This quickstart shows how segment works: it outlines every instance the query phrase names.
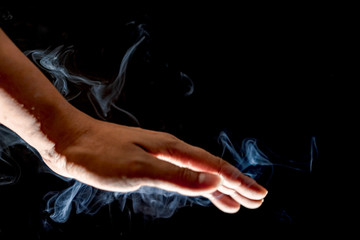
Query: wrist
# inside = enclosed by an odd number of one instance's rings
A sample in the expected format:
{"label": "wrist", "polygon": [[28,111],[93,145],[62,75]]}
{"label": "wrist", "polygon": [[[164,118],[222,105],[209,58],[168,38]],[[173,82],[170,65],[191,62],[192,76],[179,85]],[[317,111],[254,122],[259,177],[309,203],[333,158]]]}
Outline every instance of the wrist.
{"label": "wrist", "polygon": [[62,98],[55,100],[46,99],[25,103],[21,102],[10,93],[0,88],[0,104],[1,108],[0,115],[0,122],[15,132],[29,144],[35,148],[45,160],[51,161],[55,156],[59,157],[63,149],[70,145],[83,132],[91,118],[69,104],[66,100]]}
{"label": "wrist", "polygon": [[39,118],[41,132],[46,136],[48,140],[54,144],[54,150],[58,153],[60,153],[70,145],[89,128],[90,123],[92,118],[74,107],[70,104],[64,100],[65,102],[58,104],[54,105],[45,113]]}
{"label": "wrist", "polygon": [[38,150],[42,157],[47,158],[59,152],[75,139],[77,135],[81,132],[90,117],[81,112],[68,103],[41,72],[12,42],[0,28],[0,104],[1,108],[0,113],[0,122],[15,132],[27,142]]}

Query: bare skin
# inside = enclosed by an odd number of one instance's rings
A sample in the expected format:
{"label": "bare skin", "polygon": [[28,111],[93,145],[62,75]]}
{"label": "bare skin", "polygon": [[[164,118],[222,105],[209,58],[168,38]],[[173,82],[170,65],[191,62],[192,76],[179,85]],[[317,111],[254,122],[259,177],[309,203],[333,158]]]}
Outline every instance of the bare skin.
{"label": "bare skin", "polygon": [[248,208],[256,208],[260,206],[267,193],[266,189],[222,159],[200,148],[190,145],[167,133],[125,126],[97,120],[80,111],[67,102],[43,74],[15,45],[0,28],[0,122],[11,129],[39,151],[44,161],[52,170],[61,175],[73,178],[84,183],[104,190],[122,192],[133,191],[142,186],[152,186],[190,196],[205,196],[217,207],[221,210],[228,213],[236,213],[242,205]]}

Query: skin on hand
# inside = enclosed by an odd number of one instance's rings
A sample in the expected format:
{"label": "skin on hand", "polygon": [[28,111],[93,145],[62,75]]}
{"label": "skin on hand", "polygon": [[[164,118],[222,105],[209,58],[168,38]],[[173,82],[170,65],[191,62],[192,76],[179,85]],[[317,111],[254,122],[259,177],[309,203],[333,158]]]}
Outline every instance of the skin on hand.
{"label": "skin on hand", "polygon": [[46,162],[50,167],[55,169],[58,173],[72,177],[100,189],[120,192],[133,191],[144,185],[156,187],[190,196],[205,196],[216,206],[224,212],[233,213],[238,211],[241,205],[250,208],[258,208],[267,194],[267,190],[224,160],[211,154],[200,148],[192,146],[178,139],[171,134],[124,126],[87,118],[81,126],[85,126],[80,135],[68,146],[59,153],[64,157],[65,162],[61,164],[62,168],[58,169],[59,162],[56,162],[54,167],[52,160]]}
{"label": "skin on hand", "polygon": [[46,164],[58,174],[76,179],[86,184],[105,190],[122,192],[133,191],[142,186],[152,186],[190,196],[205,196],[216,206],[224,212],[233,213],[238,211],[241,205],[250,208],[258,208],[261,204],[268,191],[254,180],[243,174],[232,165],[200,148],[188,144],[167,133],[152,131],[139,128],[129,127],[96,120],[78,110],[66,101],[45,76],[41,72],[12,42],[0,28],[0,122],[11,129],[31,145],[38,150]]}

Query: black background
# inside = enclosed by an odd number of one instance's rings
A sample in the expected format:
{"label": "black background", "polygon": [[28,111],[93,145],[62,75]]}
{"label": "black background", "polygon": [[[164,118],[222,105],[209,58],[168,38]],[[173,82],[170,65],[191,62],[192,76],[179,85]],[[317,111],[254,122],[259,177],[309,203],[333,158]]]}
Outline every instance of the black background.
{"label": "black background", "polygon": [[[232,215],[222,213],[214,207],[200,207],[196,206],[179,209],[174,216],[168,219],[146,219],[140,214],[132,214],[130,205],[124,212],[119,211],[115,203],[105,207],[95,216],[73,214],[68,222],[63,224],[51,223],[51,227],[44,229],[41,221],[48,217],[42,211],[44,194],[54,188],[62,189],[63,183],[55,177],[45,173],[39,173],[31,160],[36,158],[20,146],[12,150],[14,156],[19,160],[23,173],[17,184],[0,187],[1,199],[0,236],[5,238],[26,234],[28,238],[59,239],[75,237],[129,239],[140,237],[152,237],[163,238],[186,237],[192,239],[200,237],[262,237],[283,236],[287,238],[317,234],[323,235],[343,231],[338,223],[347,220],[339,216],[345,208],[337,205],[342,186],[347,184],[345,179],[337,179],[343,160],[333,151],[338,148],[339,133],[346,132],[348,107],[352,104],[351,83],[354,78],[348,76],[352,63],[348,63],[348,53],[352,35],[350,25],[353,21],[353,15],[337,5],[326,5],[223,4],[208,4],[202,5],[179,3],[161,5],[136,3],[122,4],[66,5],[39,6],[34,5],[7,7],[13,17],[2,26],[5,31],[21,50],[53,48],[62,45],[73,45],[76,50],[73,69],[84,75],[105,81],[111,81],[116,75],[123,54],[136,40],[136,27],[141,23],[149,34],[145,47],[138,50],[129,66],[127,83],[118,105],[131,112],[138,118],[142,127],[169,132],[190,143],[204,148],[214,154],[221,155],[221,148],[217,142],[219,131],[226,130],[238,145],[244,137],[256,137],[265,151],[276,153],[277,159],[271,159],[287,165],[290,159],[302,163],[309,161],[311,136],[316,136],[319,154],[314,163],[312,172],[299,172],[287,168],[275,167],[273,179],[266,185],[270,192],[262,207],[256,210],[241,209],[239,213]],[[97,117],[85,96],[80,96],[71,103],[93,116]],[[194,82],[194,94],[185,97],[186,83],[179,78],[180,72],[187,74]],[[107,120],[119,123],[134,124],[115,111]],[[145,60],[144,53],[150,53]]]}

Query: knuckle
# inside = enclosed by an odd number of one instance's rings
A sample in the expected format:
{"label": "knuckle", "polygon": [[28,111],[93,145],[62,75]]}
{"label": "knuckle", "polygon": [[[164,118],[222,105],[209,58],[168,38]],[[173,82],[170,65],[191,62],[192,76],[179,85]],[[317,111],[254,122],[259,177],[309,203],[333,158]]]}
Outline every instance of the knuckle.
{"label": "knuckle", "polygon": [[221,175],[225,175],[225,171],[226,167],[228,164],[227,162],[219,157],[217,157],[215,158],[217,162],[216,161],[216,166],[218,166],[217,171],[218,174]]}
{"label": "knuckle", "polygon": [[179,168],[179,172],[178,176],[180,179],[181,180],[185,183],[193,185],[195,183],[197,183],[197,179],[196,174],[195,174],[191,171],[185,168]]}
{"label": "knuckle", "polygon": [[175,144],[180,141],[178,138],[173,135],[169,133],[163,132],[162,134],[163,138],[169,145],[174,144]]}
{"label": "knuckle", "polygon": [[179,145],[181,142],[179,139],[172,135],[168,133],[164,133],[164,139],[163,137],[165,149],[167,153],[171,156],[175,156],[178,151],[179,147]]}

